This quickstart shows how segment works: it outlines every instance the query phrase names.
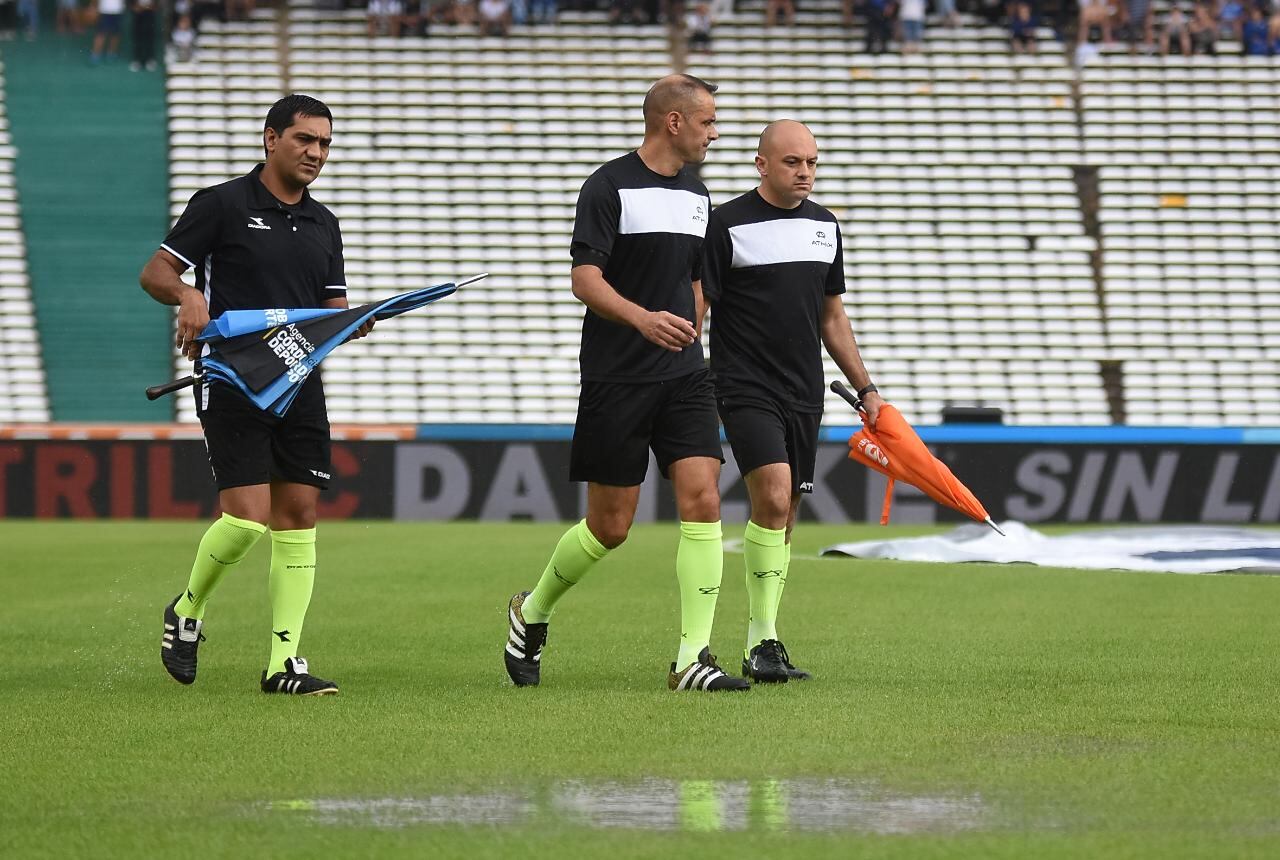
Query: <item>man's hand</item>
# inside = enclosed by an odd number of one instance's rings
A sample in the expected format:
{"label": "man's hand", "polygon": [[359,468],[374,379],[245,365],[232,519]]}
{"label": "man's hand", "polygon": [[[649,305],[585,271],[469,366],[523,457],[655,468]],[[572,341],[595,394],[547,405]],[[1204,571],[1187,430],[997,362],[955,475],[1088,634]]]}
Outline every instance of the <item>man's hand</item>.
{"label": "man's hand", "polygon": [[679,352],[694,342],[697,336],[694,326],[686,319],[666,311],[646,312],[635,327],[649,341],[672,352]]}
{"label": "man's hand", "polygon": [[868,393],[862,400],[863,409],[866,415],[867,426],[874,431],[879,412],[884,403],[879,393],[874,391]]}
{"label": "man's hand", "polygon": [[210,320],[206,301],[202,293],[192,288],[183,292],[178,314],[175,345],[188,360],[195,360],[200,354],[201,345],[196,339],[203,331]]}
{"label": "man's hand", "polygon": [[376,321],[374,317],[371,317],[347,338],[347,342],[364,337],[372,331]]}

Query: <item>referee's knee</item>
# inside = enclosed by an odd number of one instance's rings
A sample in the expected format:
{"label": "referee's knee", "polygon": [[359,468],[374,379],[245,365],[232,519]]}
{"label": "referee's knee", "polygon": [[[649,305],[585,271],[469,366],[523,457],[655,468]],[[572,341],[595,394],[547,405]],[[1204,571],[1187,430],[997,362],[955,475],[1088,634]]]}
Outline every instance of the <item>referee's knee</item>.
{"label": "referee's knee", "polygon": [[608,520],[598,523],[588,522],[588,528],[595,537],[606,549],[613,550],[625,542],[629,533],[630,521],[616,520]]}

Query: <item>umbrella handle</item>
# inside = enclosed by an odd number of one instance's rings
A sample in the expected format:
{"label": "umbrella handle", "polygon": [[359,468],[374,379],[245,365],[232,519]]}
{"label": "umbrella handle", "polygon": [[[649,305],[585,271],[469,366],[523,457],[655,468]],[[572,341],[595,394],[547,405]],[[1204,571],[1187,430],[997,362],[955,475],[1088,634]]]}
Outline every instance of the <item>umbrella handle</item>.
{"label": "umbrella handle", "polygon": [[856,411],[863,412],[863,404],[841,381],[837,380],[830,383],[830,390],[837,394],[847,401]]}
{"label": "umbrella handle", "polygon": [[199,380],[199,377],[192,375],[174,380],[164,384],[148,387],[145,392],[148,400],[153,401],[160,397],[193,385]]}

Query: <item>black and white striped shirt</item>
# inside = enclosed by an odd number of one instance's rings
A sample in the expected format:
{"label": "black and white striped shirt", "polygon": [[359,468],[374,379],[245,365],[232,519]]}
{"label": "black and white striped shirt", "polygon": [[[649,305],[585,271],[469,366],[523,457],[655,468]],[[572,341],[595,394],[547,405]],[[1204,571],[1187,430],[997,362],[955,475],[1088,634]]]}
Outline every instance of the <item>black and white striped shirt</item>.
{"label": "black and white striped shirt", "polygon": [[[652,311],[666,310],[693,322],[695,314],[692,282],[701,279],[701,250],[711,207],[707,188],[686,169],[671,177],[652,172],[635,151],[600,166],[584,184],[579,195],[571,251],[574,266],[592,264],[602,269],[605,280],[623,297]],[[583,380],[622,382],[660,381],[686,375],[705,366],[701,344],[697,341],[676,354],[651,343],[632,327],[606,320],[588,309],[583,322],[580,363]]]}

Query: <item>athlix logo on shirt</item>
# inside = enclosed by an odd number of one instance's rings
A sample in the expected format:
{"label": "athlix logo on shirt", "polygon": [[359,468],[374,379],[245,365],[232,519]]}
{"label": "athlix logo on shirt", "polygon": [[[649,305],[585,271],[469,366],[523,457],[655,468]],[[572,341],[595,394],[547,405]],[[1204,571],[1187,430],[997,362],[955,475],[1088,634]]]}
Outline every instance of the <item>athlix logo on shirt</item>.
{"label": "athlix logo on shirt", "polygon": [[262,217],[250,217],[250,222],[246,226],[253,229],[265,230],[269,230],[273,229],[268,225],[264,225]]}
{"label": "athlix logo on shirt", "polygon": [[696,207],[696,211],[692,218],[693,222],[702,222],[706,220],[704,216],[704,208],[700,205]]}
{"label": "athlix logo on shirt", "polygon": [[814,232],[816,237],[811,243],[811,245],[828,248],[832,247],[832,243],[826,239],[826,232],[819,230]]}

